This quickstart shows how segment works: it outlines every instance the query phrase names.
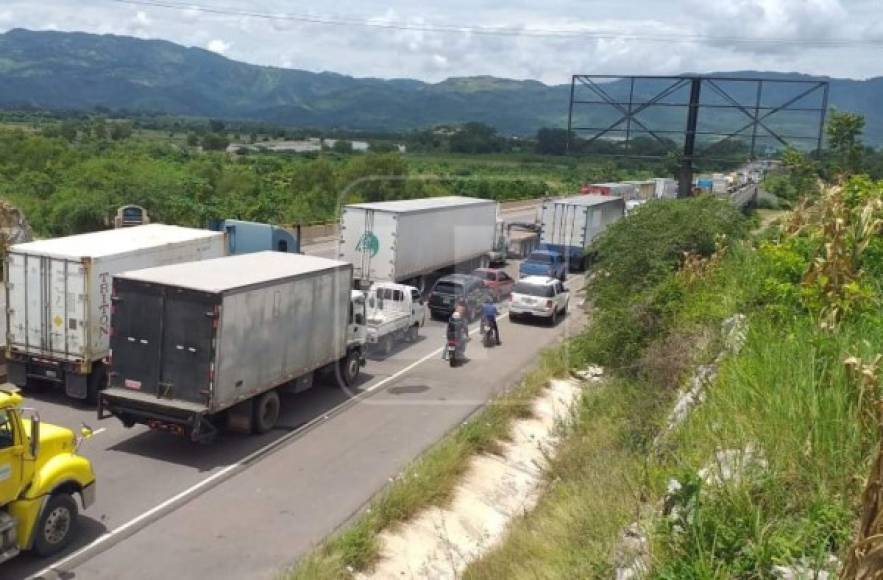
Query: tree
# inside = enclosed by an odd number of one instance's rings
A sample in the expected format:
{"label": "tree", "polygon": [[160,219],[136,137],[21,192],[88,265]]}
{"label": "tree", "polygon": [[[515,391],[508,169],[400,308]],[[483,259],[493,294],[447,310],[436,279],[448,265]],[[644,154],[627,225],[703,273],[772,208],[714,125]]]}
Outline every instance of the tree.
{"label": "tree", "polygon": [[209,130],[213,133],[220,133],[224,131],[226,127],[225,122],[220,120],[214,119],[209,120]]}
{"label": "tree", "polygon": [[472,122],[466,124],[456,133],[450,137],[450,151],[458,153],[463,153],[478,154],[499,152],[503,150],[503,144],[504,140],[497,135],[497,131],[492,127],[482,123]]}
{"label": "tree", "polygon": [[78,124],[73,121],[66,121],[61,124],[60,130],[60,134],[66,141],[72,142],[76,140],[78,133]]}
{"label": "tree", "polygon": [[203,149],[208,150],[220,151],[226,149],[230,143],[228,138],[225,134],[217,133],[210,133],[203,136],[202,143]]}
{"label": "tree", "polygon": [[343,154],[348,154],[353,152],[352,142],[347,140],[337,139],[331,149],[336,153]]}
{"label": "tree", "polygon": [[110,131],[110,136],[113,141],[120,141],[129,138],[133,133],[133,126],[131,122],[125,121],[121,121],[112,124]]}
{"label": "tree", "polygon": [[199,136],[195,133],[191,132],[187,134],[187,138],[186,140],[188,145],[192,147],[199,145],[200,141]]}
{"label": "tree", "polygon": [[829,145],[833,154],[836,172],[845,176],[861,173],[864,149],[861,138],[865,125],[865,120],[863,116],[858,114],[833,110],[830,115],[826,129]]}
{"label": "tree", "polygon": [[537,144],[536,149],[537,153],[548,155],[563,155],[567,153],[568,135],[568,131],[564,129],[542,128],[537,132]]}
{"label": "tree", "polygon": [[363,156],[352,156],[342,172],[339,190],[344,194],[346,203],[356,201],[373,202],[400,199],[405,197],[408,173],[408,166],[399,154],[376,154],[370,153]]}

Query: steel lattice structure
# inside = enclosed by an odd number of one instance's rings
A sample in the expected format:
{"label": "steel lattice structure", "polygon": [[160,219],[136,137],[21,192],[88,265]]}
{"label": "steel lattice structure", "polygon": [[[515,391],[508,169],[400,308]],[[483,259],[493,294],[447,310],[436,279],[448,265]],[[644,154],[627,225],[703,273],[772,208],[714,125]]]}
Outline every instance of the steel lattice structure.
{"label": "steel lattice structure", "polygon": [[[761,142],[771,142],[778,146],[806,149],[808,144],[817,154],[822,147],[829,92],[829,81],[763,77],[686,75],[680,76],[574,75],[572,79],[568,123],[568,152],[573,151],[573,137],[584,135],[584,144],[591,144],[602,140],[618,142],[622,152],[607,155],[661,159],[673,153],[681,157],[680,196],[688,195],[691,187],[694,161],[719,159],[712,154],[724,144],[743,140],[749,144],[748,158],[755,159]],[[663,153],[642,155],[631,150],[637,136],[649,137],[658,143]]]}

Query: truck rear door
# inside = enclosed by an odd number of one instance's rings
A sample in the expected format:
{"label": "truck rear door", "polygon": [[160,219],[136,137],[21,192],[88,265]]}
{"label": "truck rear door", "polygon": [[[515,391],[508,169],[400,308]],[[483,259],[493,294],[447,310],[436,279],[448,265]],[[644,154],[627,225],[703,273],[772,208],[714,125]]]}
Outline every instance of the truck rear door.
{"label": "truck rear door", "polygon": [[84,360],[88,346],[87,327],[87,273],[82,263],[65,259],[11,252],[7,257],[9,346],[18,351],[65,360]]}
{"label": "truck rear door", "polygon": [[112,356],[111,385],[135,390],[154,395],[158,398],[182,400],[207,405],[212,371],[213,341],[217,317],[213,297],[168,287],[150,285],[118,278],[116,284],[114,330],[111,340]]}

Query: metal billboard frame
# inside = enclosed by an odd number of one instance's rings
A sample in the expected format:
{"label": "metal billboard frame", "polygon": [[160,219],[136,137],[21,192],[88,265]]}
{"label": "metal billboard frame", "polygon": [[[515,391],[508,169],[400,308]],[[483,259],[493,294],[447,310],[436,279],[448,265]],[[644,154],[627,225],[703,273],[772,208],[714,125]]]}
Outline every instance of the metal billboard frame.
{"label": "metal billboard frame", "polygon": [[[742,77],[702,75],[657,76],[653,75],[596,75],[578,74],[572,76],[568,116],[567,151],[571,153],[573,137],[580,133],[590,134],[587,143],[592,143],[612,133],[625,134],[624,143],[625,153],[611,156],[662,159],[665,155],[630,155],[629,151],[634,135],[648,135],[664,146],[668,152],[681,155],[681,165],[678,197],[687,197],[691,192],[694,160],[717,160],[709,155],[709,151],[750,131],[750,159],[756,158],[759,131],[763,131],[785,147],[793,147],[795,141],[814,141],[816,155],[820,153],[823,142],[830,86],[827,80],[793,79],[766,77]],[[786,135],[770,127],[769,120],[781,112],[799,112],[818,115],[811,136]],[[741,111],[748,122],[735,131],[698,131],[700,112],[715,110]],[[637,118],[637,115],[655,107],[666,107],[686,110],[686,122],[683,130],[653,129],[648,122]],[[620,117],[607,127],[590,127],[574,126],[574,115],[584,107],[603,107],[615,110]],[[764,105],[764,86],[793,84],[799,91],[795,96],[778,105]],[[669,81],[668,85],[651,96],[637,100],[634,87],[638,81]],[[746,83],[754,86],[752,103],[741,100],[722,87],[721,83]],[[614,99],[604,87],[606,81],[623,80],[629,82],[627,99]],[[696,149],[696,136],[722,137],[698,153]],[[584,86],[600,100],[586,100],[577,98],[577,88]],[[703,90],[711,92],[724,102],[718,104],[701,102]],[[689,87],[689,97],[680,102],[668,102],[667,98]],[[821,93],[821,104],[817,106],[800,106],[800,102]],[[675,143],[663,136],[681,136],[683,142],[682,149]]]}

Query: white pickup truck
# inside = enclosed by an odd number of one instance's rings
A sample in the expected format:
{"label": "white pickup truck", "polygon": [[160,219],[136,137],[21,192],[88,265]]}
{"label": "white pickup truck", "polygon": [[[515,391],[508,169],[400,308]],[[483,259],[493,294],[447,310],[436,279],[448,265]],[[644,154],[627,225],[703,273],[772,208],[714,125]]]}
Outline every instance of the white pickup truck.
{"label": "white pickup truck", "polygon": [[416,287],[388,282],[376,282],[366,291],[367,331],[367,339],[369,344],[377,345],[384,354],[390,353],[396,341],[403,339],[412,342],[416,340],[420,327],[424,326],[426,317],[426,306],[421,294]]}

